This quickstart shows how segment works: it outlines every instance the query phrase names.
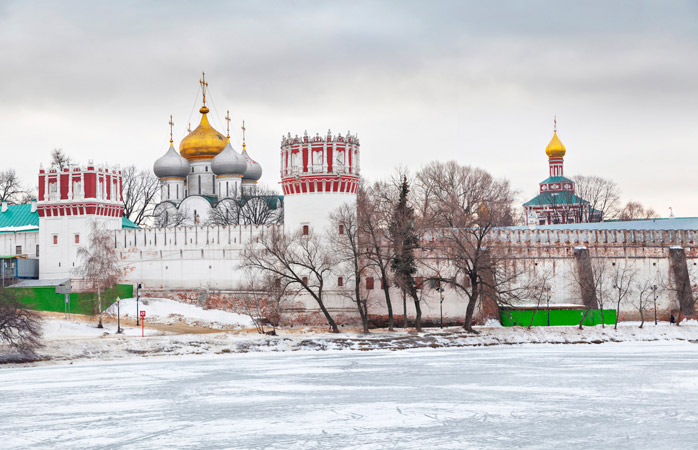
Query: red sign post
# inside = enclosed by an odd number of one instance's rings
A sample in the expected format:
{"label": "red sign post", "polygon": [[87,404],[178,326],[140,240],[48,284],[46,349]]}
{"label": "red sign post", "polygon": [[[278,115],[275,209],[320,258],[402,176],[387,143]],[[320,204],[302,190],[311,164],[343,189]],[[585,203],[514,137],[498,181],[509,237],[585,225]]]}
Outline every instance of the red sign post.
{"label": "red sign post", "polygon": [[142,337],[144,337],[144,325],[146,313],[146,311],[142,310],[141,309],[140,314],[142,329]]}

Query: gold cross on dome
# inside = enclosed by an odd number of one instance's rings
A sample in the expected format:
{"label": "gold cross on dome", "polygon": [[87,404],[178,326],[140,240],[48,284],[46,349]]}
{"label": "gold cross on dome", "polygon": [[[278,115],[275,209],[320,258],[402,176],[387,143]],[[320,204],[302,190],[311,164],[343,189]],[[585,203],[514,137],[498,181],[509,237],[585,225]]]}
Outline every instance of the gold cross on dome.
{"label": "gold cross on dome", "polygon": [[557,124],[556,114],[554,117],[554,132],[556,132],[556,122]]}
{"label": "gold cross on dome", "polygon": [[189,122],[187,131],[190,133],[191,133],[191,122],[190,124]]}
{"label": "gold cross on dome", "polygon": [[225,119],[227,122],[227,134],[228,140],[230,137],[230,123],[231,119],[229,114],[229,110],[227,110]]}
{"label": "gold cross on dome", "polygon": [[243,119],[241,130],[242,128],[243,136],[243,149],[246,146],[245,141],[245,133],[246,129],[245,125],[245,121]]}
{"label": "gold cross on dome", "polygon": [[174,124],[173,120],[172,115],[170,115],[170,119],[169,123],[170,127],[170,143],[173,143],[173,128]]}
{"label": "gold cross on dome", "polygon": [[200,81],[201,87],[202,85],[203,105],[204,106],[206,106],[206,88],[208,87],[208,83],[205,80],[205,72],[202,72],[202,78]]}

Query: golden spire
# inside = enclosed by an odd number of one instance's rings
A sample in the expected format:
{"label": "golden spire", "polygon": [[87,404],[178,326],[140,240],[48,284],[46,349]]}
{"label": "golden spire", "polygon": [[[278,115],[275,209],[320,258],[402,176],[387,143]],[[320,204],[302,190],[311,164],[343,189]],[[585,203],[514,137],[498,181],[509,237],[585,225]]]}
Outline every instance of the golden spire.
{"label": "golden spire", "polygon": [[174,124],[173,119],[171,114],[169,123],[170,127],[170,143],[172,146],[173,142],[173,128]]}
{"label": "golden spire", "polygon": [[208,83],[205,80],[205,72],[202,72],[202,78],[200,82],[202,89],[203,103],[203,107],[206,107],[206,88],[208,87]]}
{"label": "golden spire", "polygon": [[245,136],[246,127],[245,129],[245,123],[243,119],[241,130],[242,128],[243,138],[243,144],[242,142],[243,151],[247,150],[246,149]]}
{"label": "golden spire", "polygon": [[556,133],[557,124],[557,120],[555,115],[554,122],[554,133],[553,137],[550,142],[546,148],[546,153],[549,158],[561,158],[565,156],[566,152],[566,148],[559,139]]}
{"label": "golden spire", "polygon": [[231,119],[229,114],[229,110],[227,110],[225,119],[227,122],[227,137],[229,143],[230,141],[230,123]]}

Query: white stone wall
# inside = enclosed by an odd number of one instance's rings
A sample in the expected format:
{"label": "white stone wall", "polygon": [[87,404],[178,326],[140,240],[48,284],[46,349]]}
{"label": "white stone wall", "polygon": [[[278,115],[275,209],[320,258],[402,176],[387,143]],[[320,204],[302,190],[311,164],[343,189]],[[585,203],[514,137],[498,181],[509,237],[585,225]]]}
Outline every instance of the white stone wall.
{"label": "white stone wall", "polygon": [[[25,232],[10,232],[0,233],[0,256],[11,256],[19,254],[25,254],[30,258],[35,259],[41,255],[41,249],[39,246],[39,253],[37,256],[37,246],[39,243],[39,231],[27,231]],[[21,252],[17,253],[17,246],[21,246]]]}
{"label": "white stone wall", "polygon": [[330,225],[330,220],[329,215],[338,209],[343,204],[347,203],[354,205],[356,201],[356,194],[342,193],[308,193],[306,194],[296,194],[284,196],[284,228],[286,232],[294,232],[304,225],[308,225],[313,229],[315,233],[323,233]]}
{"label": "white stone wall", "polygon": [[[58,217],[40,217],[39,238],[40,251],[39,274],[39,279],[51,279],[70,278],[75,276],[75,271],[80,265],[77,255],[78,247],[87,245],[92,221],[96,220],[105,230],[120,230],[122,226],[122,219],[97,216],[60,216]],[[79,243],[75,242],[75,235],[79,236]],[[54,236],[58,238],[54,245]]]}

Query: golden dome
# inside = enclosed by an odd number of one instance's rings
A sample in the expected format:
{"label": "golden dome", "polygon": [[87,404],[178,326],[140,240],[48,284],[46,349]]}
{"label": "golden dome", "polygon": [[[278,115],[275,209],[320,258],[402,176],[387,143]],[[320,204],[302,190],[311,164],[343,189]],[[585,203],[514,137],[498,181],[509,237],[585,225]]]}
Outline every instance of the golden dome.
{"label": "golden dome", "polygon": [[546,153],[549,158],[559,158],[563,157],[566,153],[566,148],[559,139],[555,131],[553,137],[550,142],[546,148]]}
{"label": "golden dome", "polygon": [[207,117],[209,110],[205,105],[200,110],[202,117],[199,126],[183,139],[180,144],[180,154],[189,161],[211,159],[220,153],[226,146],[227,142],[226,138],[212,127],[209,123]]}

